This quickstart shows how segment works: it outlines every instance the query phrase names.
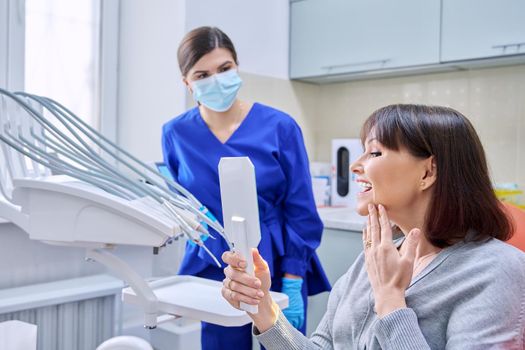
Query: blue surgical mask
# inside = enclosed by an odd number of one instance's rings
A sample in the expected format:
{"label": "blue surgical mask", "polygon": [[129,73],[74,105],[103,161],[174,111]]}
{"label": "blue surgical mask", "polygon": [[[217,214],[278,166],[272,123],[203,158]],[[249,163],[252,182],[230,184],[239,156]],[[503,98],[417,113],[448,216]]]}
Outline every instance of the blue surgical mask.
{"label": "blue surgical mask", "polygon": [[217,73],[209,77],[199,80],[193,81],[191,85],[193,92],[193,98],[198,102],[210,109],[217,112],[223,112],[228,110],[233,104],[237,95],[238,91],[242,85],[242,81],[238,74],[236,69],[231,69],[222,73]]}

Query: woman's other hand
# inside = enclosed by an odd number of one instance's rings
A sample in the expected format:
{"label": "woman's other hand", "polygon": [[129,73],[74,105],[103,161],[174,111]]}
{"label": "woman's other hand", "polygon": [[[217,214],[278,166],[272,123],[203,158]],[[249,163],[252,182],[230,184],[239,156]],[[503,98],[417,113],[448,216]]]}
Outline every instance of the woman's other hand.
{"label": "woman's other hand", "polygon": [[279,307],[272,299],[270,294],[271,278],[269,268],[267,263],[260,255],[257,249],[252,249],[255,276],[251,276],[245,271],[246,265],[246,261],[239,253],[225,252],[222,256],[222,260],[228,265],[224,270],[226,278],[223,280],[222,295],[233,307],[239,309],[240,302],[252,305],[258,305],[258,313],[254,314],[248,313],[259,331],[263,332],[273,326],[277,319],[279,311]]}
{"label": "woman's other hand", "polygon": [[398,309],[406,307],[405,292],[411,281],[416,250],[420,237],[420,229],[412,229],[407,236],[404,244],[406,246],[403,253],[400,253],[393,243],[391,226],[385,208],[380,204],[377,209],[375,205],[369,204],[368,208],[369,212],[367,227],[363,231],[363,240],[367,273],[373,290],[375,303],[375,310],[380,318]]}

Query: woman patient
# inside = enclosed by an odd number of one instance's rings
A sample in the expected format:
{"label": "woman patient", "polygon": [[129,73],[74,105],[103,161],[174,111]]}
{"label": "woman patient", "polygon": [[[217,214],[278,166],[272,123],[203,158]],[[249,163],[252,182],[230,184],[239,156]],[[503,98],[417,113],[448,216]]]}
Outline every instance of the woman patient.
{"label": "woman patient", "polygon": [[255,278],[244,272],[245,260],[236,253],[225,252],[222,259],[227,263],[222,291],[223,297],[237,309],[240,301],[258,306],[259,313],[250,315],[254,323],[253,333],[266,348],[275,349],[525,349],[525,253],[503,242],[511,237],[513,229],[492,189],[483,148],[473,127],[466,117],[451,108],[419,105],[390,105],[374,112],[365,122],[360,135],[366,152],[350,167],[363,189],[358,195],[357,213],[368,216],[368,223],[363,231],[364,252],[338,281],[331,292],[326,313],[311,338],[307,338],[290,325],[270,296],[270,275],[266,263],[254,249]]}

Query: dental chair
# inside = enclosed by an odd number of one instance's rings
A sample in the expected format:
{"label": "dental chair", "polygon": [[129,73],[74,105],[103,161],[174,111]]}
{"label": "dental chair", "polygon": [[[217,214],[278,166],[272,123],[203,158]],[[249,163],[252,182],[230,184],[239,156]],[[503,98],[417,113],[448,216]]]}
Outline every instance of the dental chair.
{"label": "dental chair", "polygon": [[511,204],[503,202],[505,208],[508,214],[514,222],[514,229],[515,229],[513,237],[506,242],[525,252],[525,211]]}

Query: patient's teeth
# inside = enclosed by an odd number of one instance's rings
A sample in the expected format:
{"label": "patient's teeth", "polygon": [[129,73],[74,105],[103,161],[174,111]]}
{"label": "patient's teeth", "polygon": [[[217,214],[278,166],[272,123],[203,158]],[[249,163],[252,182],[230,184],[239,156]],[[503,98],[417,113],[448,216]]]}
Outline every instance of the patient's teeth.
{"label": "patient's teeth", "polygon": [[359,181],[359,185],[365,189],[369,189],[373,187],[371,185],[370,183],[360,182]]}

